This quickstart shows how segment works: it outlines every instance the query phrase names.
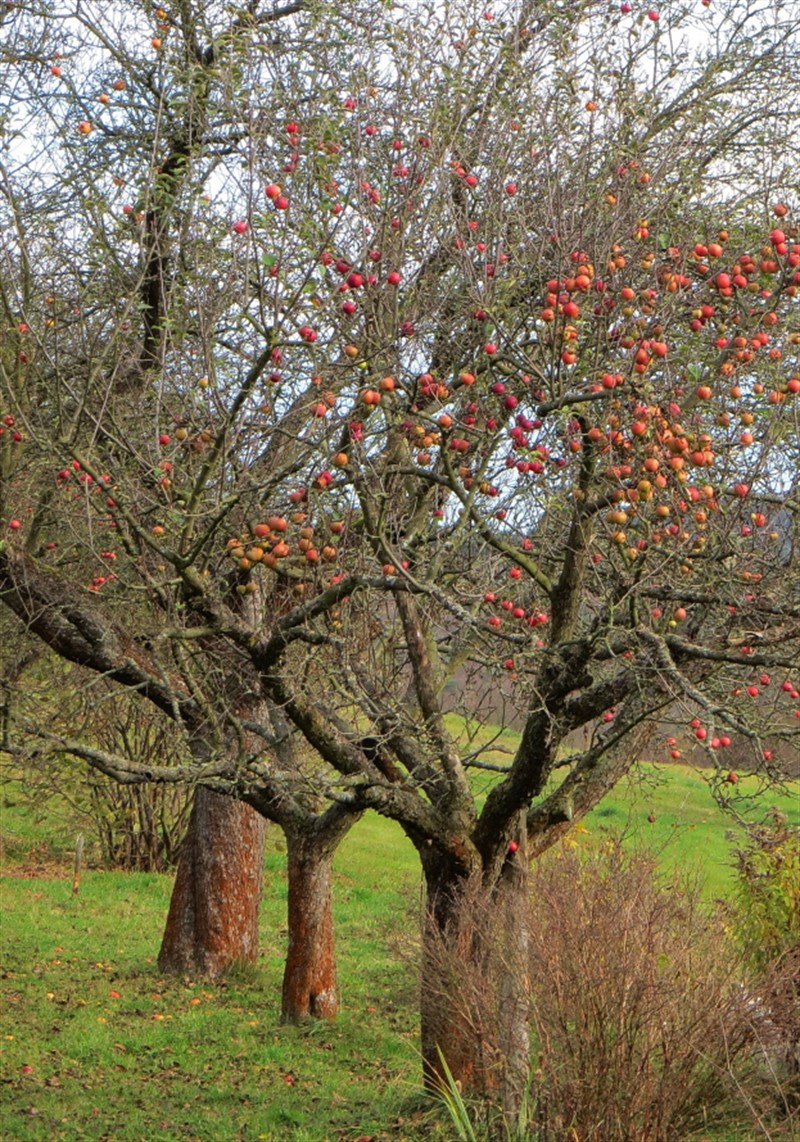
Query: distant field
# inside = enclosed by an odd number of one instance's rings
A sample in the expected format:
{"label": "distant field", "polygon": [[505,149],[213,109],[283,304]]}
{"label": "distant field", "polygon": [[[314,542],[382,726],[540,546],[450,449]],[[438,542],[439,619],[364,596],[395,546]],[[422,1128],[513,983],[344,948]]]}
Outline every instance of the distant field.
{"label": "distant field", "polygon": [[[414,851],[395,825],[370,815],[348,836],[336,860],[336,921],[344,1010],[336,1024],[289,1029],[278,1025],[280,975],[285,945],[285,883],[280,835],[272,828],[262,925],[262,956],[258,967],[217,986],[159,977],[155,962],[171,886],[170,876],[87,871],[77,897],[71,896],[69,858],[77,826],[68,807],[51,802],[43,820],[7,786],[0,820],[8,874],[2,886],[0,1066],[3,1138],[30,1142],[56,1139],[122,1142],[219,1142],[287,1139],[291,1142],[391,1142],[451,1139],[452,1132],[420,1102],[414,962],[421,881]],[[665,869],[698,869],[706,878],[709,897],[723,895],[730,883],[731,820],[717,808],[700,773],[684,767],[644,767],[589,817],[573,840],[586,845],[609,830],[653,846]],[[760,817],[774,804],[800,824],[800,784],[751,804],[751,813]],[[749,1134],[716,1135],[713,1142],[745,1142]],[[749,778],[736,789],[750,791]]]}
{"label": "distant field", "polygon": [[[732,850],[745,841],[745,829],[713,799],[707,779],[710,775],[707,771],[681,765],[660,766],[642,765],[586,818],[586,827],[592,833],[606,830],[625,834],[631,842],[644,844],[657,853],[664,868],[696,871],[702,876],[709,897],[724,896],[729,891],[734,872]],[[786,816],[795,827],[800,827],[800,781],[795,780],[779,788],[762,790],[756,777],[743,777],[735,788],[737,813],[755,824],[769,818],[774,810]]]}

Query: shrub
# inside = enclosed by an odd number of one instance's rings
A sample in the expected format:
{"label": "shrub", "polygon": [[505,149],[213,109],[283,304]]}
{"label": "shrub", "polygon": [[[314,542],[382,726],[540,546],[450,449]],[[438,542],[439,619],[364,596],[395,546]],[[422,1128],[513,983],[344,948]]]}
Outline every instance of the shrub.
{"label": "shrub", "polygon": [[738,874],[735,927],[736,934],[748,959],[755,967],[768,970],[784,955],[800,951],[800,830],[791,826],[783,815],[775,810],[767,824],[749,827],[748,845],[736,852]]}
{"label": "shrub", "polygon": [[530,954],[533,1028],[539,1045],[537,1083],[540,1123],[548,1140],[578,1137],[584,1142],[626,1142],[633,1138],[656,1142],[677,1139],[731,1112],[731,1067],[748,1067],[752,1034],[736,970],[737,956],[720,923],[702,907],[697,885],[659,879],[652,857],[639,853],[631,855],[614,843],[586,857],[565,848],[539,867],[533,880]]}
{"label": "shrub", "polygon": [[757,988],[751,989],[750,1003],[762,1070],[771,1079],[779,1107],[787,1116],[797,1118],[800,1107],[800,830],[791,826],[776,809],[765,824],[750,827],[748,844],[737,852],[737,893],[733,911],[733,929],[748,964],[762,975]]}
{"label": "shrub", "polygon": [[[41,752],[35,739],[29,754],[17,757],[5,780],[30,800],[42,817],[52,810],[54,797],[67,804],[74,828],[86,831],[88,853],[106,867],[129,871],[165,871],[175,865],[188,823],[193,790],[183,785],[122,785],[57,752]],[[100,701],[96,691],[72,690],[62,697],[56,728],[68,735],[78,725],[96,746],[131,761],[163,766],[182,762],[185,751],[177,731],[142,705],[117,700],[113,705]],[[94,853],[88,847],[94,841]]]}
{"label": "shrub", "polygon": [[[742,983],[742,957],[721,916],[710,913],[695,882],[660,876],[652,856],[625,851],[614,841],[587,854],[566,847],[538,862],[531,874],[528,924],[529,987],[534,1078],[526,1103],[527,1123],[503,1121],[501,1108],[473,1107],[477,1136],[525,1138],[543,1142],[675,1142],[699,1130],[734,1119],[740,1125],[745,1109],[757,1123],[765,1107],[763,1069],[757,1060],[767,1028],[752,1000],[753,990]],[[489,1032],[502,1025],[504,957],[511,946],[507,932],[494,932],[487,940],[482,972],[468,970],[469,958],[458,954],[458,942],[437,948],[437,971],[441,973],[442,991],[461,1007],[448,1013],[447,1024],[475,1037],[490,1074],[502,1072],[505,1044]],[[459,913],[462,938],[485,930],[484,896],[474,890]]]}

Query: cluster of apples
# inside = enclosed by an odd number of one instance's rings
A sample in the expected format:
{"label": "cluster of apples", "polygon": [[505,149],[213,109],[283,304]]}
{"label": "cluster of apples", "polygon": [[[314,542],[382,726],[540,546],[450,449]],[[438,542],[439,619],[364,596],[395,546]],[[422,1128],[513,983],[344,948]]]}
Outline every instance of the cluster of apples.
{"label": "cluster of apples", "polygon": [[[226,546],[229,557],[236,561],[241,570],[248,571],[258,566],[285,572],[295,578],[319,562],[330,563],[337,559],[338,551],[335,542],[346,529],[342,520],[334,520],[326,526],[327,535],[309,521],[308,513],[297,509],[288,516],[274,515],[229,539]],[[241,593],[251,593],[257,588],[251,580],[241,585]]]}

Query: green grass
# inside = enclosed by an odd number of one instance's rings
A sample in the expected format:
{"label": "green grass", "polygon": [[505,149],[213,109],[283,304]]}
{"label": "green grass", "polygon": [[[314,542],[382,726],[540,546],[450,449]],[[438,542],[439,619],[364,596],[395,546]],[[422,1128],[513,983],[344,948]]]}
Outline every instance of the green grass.
{"label": "green grass", "polygon": [[[155,961],[171,888],[171,877],[85,871],[78,896],[72,896],[68,854],[76,826],[67,810],[49,805],[44,821],[28,804],[5,805],[0,822],[11,872],[2,884],[0,1071],[0,1135],[22,1142],[57,1139],[123,1142],[285,1139],[295,1142],[449,1139],[455,1134],[420,1101],[414,959],[420,900],[420,877],[415,852],[396,826],[371,815],[352,831],[337,854],[335,904],[343,1012],[335,1024],[290,1028],[278,1024],[281,970],[286,941],[284,863],[278,830],[271,828],[259,964],[217,986],[160,977]],[[699,867],[708,878],[710,896],[726,893],[730,883],[730,821],[715,805],[701,775],[685,767],[646,769],[597,809],[575,838],[582,845],[610,830],[654,844],[665,868]],[[772,793],[756,812],[776,803],[800,820],[798,786],[778,796]],[[729,1135],[724,1142],[742,1142],[744,1135]],[[5,787],[7,802],[14,801],[13,787]]]}
{"label": "green grass", "polygon": [[387,886],[379,870],[356,883],[352,858],[345,853],[337,880],[337,914],[341,977],[347,1001],[336,1024],[289,1028],[278,1025],[282,960],[285,948],[284,883],[280,853],[272,851],[262,922],[262,956],[258,965],[217,986],[160,977],[155,962],[171,886],[169,877],[85,872],[78,897],[72,895],[70,878],[7,879],[3,888],[2,986],[5,998],[0,1050],[5,1108],[1,1136],[20,1140],[47,1139],[180,1140],[353,1138],[377,1133],[415,1112],[418,1073],[413,972],[397,957],[394,942],[413,916],[408,897]]}
{"label": "green grass", "polygon": [[[734,849],[744,843],[746,834],[743,826],[721,808],[713,798],[709,784],[710,772],[682,765],[657,766],[643,764],[588,816],[585,823],[590,834],[607,831],[616,835],[623,834],[629,842],[652,848],[665,871],[697,872],[702,879],[706,895],[711,899],[728,896],[735,877]],[[735,787],[737,813],[753,823],[760,823],[775,809],[784,814],[794,826],[800,827],[800,781],[762,792],[757,777],[744,776]]]}

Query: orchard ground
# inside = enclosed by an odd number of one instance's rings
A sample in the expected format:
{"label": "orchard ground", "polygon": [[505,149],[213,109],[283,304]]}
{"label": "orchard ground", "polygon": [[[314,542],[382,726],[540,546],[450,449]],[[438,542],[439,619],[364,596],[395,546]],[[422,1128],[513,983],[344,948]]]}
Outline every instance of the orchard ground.
{"label": "orchard ground", "polygon": [[[354,829],[336,857],[335,902],[343,1013],[335,1023],[279,1026],[281,972],[285,948],[285,880],[279,830],[271,829],[259,966],[216,985],[161,977],[154,961],[171,890],[172,877],[87,870],[77,896],[72,894],[72,853],[76,824],[68,807],[54,798],[42,816],[10,783],[4,790],[1,831],[5,842],[1,965],[5,1015],[0,1040],[0,1067],[4,1084],[3,1137],[26,1142],[48,1139],[113,1139],[118,1142],[158,1138],[170,1142],[270,1139],[317,1142],[327,1139],[450,1139],[454,1134],[442,1115],[420,1099],[415,963],[421,888],[416,855],[396,825],[371,814]],[[711,799],[703,772],[682,766],[647,766],[605,799],[567,843],[588,845],[608,831],[624,832],[630,842],[654,846],[664,869],[696,870],[704,878],[709,904],[728,895],[733,883],[731,855],[739,830]],[[774,805],[800,825],[800,782],[752,800],[748,813],[758,818]],[[714,1142],[745,1142],[750,1135],[735,1131],[712,1136]],[[735,791],[755,794],[755,782],[744,776]]]}

